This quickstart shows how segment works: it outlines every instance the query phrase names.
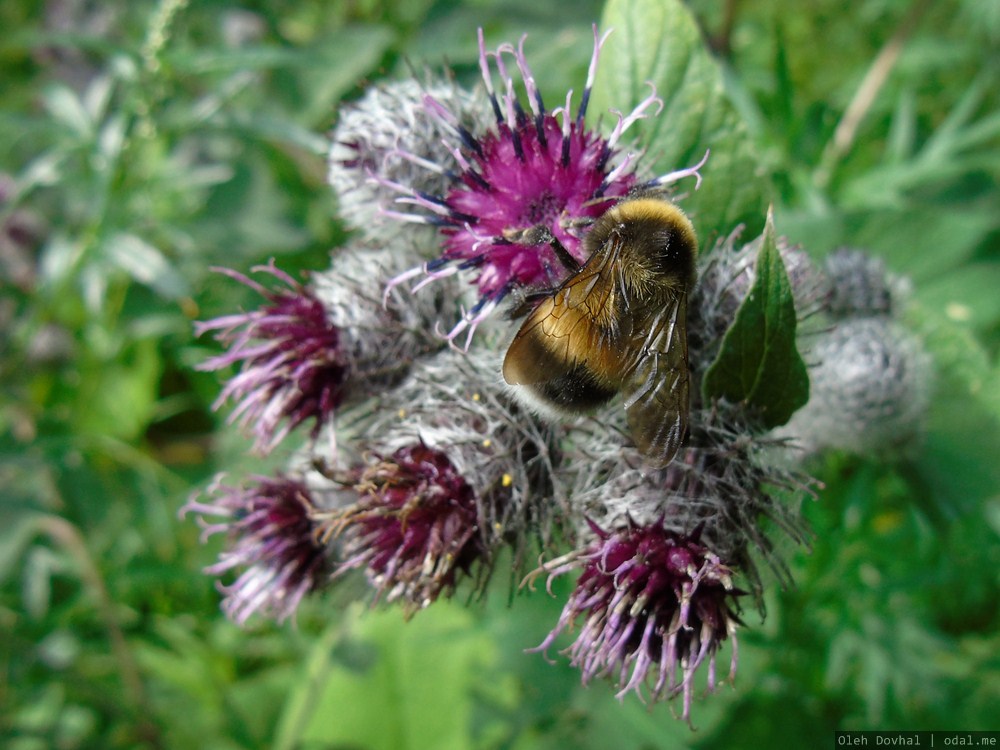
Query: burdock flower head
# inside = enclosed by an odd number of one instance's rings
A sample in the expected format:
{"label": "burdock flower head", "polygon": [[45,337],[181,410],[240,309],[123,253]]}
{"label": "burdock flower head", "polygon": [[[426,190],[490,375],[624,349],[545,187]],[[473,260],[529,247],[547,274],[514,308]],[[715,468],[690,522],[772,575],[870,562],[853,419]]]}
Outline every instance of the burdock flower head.
{"label": "burdock flower head", "polygon": [[620,697],[632,690],[642,697],[644,688],[654,701],[683,694],[682,718],[689,719],[696,671],[707,661],[709,691],[716,687],[715,657],[723,641],[734,635],[730,676],[734,675],[737,658],[735,632],[737,624],[737,599],[742,593],[732,585],[732,570],[699,541],[699,529],[687,536],[672,532],[659,521],[643,526],[632,523],[610,532],[591,523],[595,541],[584,550],[554,560],[538,571],[551,579],[576,569],[581,571],[575,590],[563,610],[558,625],[538,648],[547,650],[561,633],[580,623],[579,635],[567,650],[573,665],[581,668],[584,684],[595,678],[609,678],[616,684]]}
{"label": "burdock flower head", "polygon": [[898,317],[906,302],[908,281],[889,275],[882,260],[856,249],[841,248],[826,258],[823,267],[831,289],[825,308],[827,325],[811,343],[811,392],[809,402],[777,433],[792,438],[808,456],[831,448],[863,455],[893,456],[906,453],[920,441],[930,397],[931,362],[919,339],[899,322]]}
{"label": "burdock flower head", "polygon": [[891,317],[898,309],[906,291],[907,282],[889,275],[882,259],[870,255],[859,249],[839,248],[824,259],[823,268],[830,281],[831,292],[827,306],[828,313],[835,319],[858,317]]}
{"label": "burdock flower head", "polygon": [[324,545],[318,542],[311,516],[314,509],[313,494],[303,481],[285,476],[272,477],[258,476],[244,487],[225,485],[218,477],[207,492],[215,498],[205,502],[193,498],[181,509],[181,516],[195,512],[204,530],[203,539],[218,533],[227,534],[227,544],[217,563],[204,569],[210,575],[221,576],[235,569],[243,570],[233,583],[218,586],[225,595],[223,610],[237,623],[243,625],[255,612],[283,621],[293,614],[304,596],[317,589],[325,579],[330,569]]}
{"label": "burdock flower head", "polygon": [[353,569],[363,568],[379,594],[388,602],[401,601],[412,610],[427,606],[443,594],[450,595],[460,576],[469,574],[473,564],[485,555],[482,536],[479,532],[475,491],[443,451],[419,443],[398,449],[389,456],[375,457],[373,463],[356,472],[351,487],[360,495],[359,500],[345,511],[333,514],[323,529],[328,536],[342,536],[342,560],[337,569],[337,575]]}
{"label": "burdock flower head", "polygon": [[195,325],[198,336],[211,331],[227,350],[198,366],[203,370],[219,370],[238,364],[241,370],[229,380],[215,403],[216,409],[230,399],[237,404],[230,417],[255,437],[254,449],[267,454],[297,426],[311,421],[313,438],[343,404],[364,398],[401,380],[412,360],[442,346],[431,330],[447,286],[437,287],[438,296],[425,298],[420,304],[399,305],[398,294],[383,298],[383,283],[397,257],[359,248],[349,248],[335,255],[330,271],[314,274],[309,284],[302,284],[272,265],[253,269],[276,279],[279,284],[269,288],[233,270],[218,270],[252,288],[264,298],[265,304],[253,311],[225,316]]}
{"label": "burdock flower head", "polygon": [[196,335],[214,331],[216,339],[228,347],[227,351],[208,360],[198,367],[203,370],[220,370],[239,363],[241,370],[227,382],[215,404],[216,409],[230,399],[239,402],[229,421],[237,421],[255,436],[255,450],[264,453],[270,451],[292,430],[307,420],[314,419],[317,431],[341,403],[350,366],[343,356],[339,330],[329,321],[326,308],[313,292],[270,264],[253,270],[271,275],[285,285],[271,290],[242,274],[225,268],[219,271],[255,289],[267,302],[257,310],[225,316],[196,324]]}
{"label": "burdock flower head", "polygon": [[552,513],[558,506],[551,489],[553,432],[519,411],[497,381],[498,356],[493,351],[475,350],[466,355],[448,349],[415,364],[409,376],[394,390],[385,395],[376,409],[351,427],[357,432],[356,448],[369,457],[363,464],[341,472],[341,481],[358,495],[356,501],[326,515],[321,521],[326,535],[339,541],[342,552],[337,575],[352,569],[363,570],[383,601],[399,601],[412,610],[423,608],[438,598],[451,595],[459,581],[468,575],[475,590],[482,590],[489,578],[495,553],[503,544],[512,547],[515,571],[526,556],[526,539],[531,535],[544,544],[549,541]]}
{"label": "burdock flower head", "polygon": [[[595,26],[593,55],[579,106],[574,114],[570,90],[563,106],[550,110],[545,107],[522,46],[503,45],[488,53],[480,30],[480,68],[496,124],[481,136],[473,135],[446,103],[427,95],[424,100],[428,115],[449,130],[454,166],[450,171],[430,163],[424,166],[450,176],[450,183],[439,195],[381,178],[400,192],[399,203],[415,206],[413,213],[395,214],[401,219],[439,226],[444,239],[441,256],[394,278],[393,286],[422,275],[434,279],[464,270],[473,270],[479,299],[446,336],[451,341],[467,330],[466,350],[477,325],[486,318],[509,292],[521,288],[551,288],[566,278],[573,268],[586,260],[581,247],[581,228],[606,211],[635,185],[635,153],[619,158],[618,149],[623,136],[632,124],[663,104],[654,91],[628,115],[617,113],[617,123],[607,138],[586,127],[584,120],[604,37],[599,37]],[[697,172],[697,167],[658,178],[649,184],[666,184]],[[524,104],[517,92],[511,64],[518,71],[526,100]],[[493,67],[497,70],[501,87],[495,89]]]}
{"label": "burdock flower head", "polygon": [[[574,448],[567,451],[562,478],[573,501],[581,537],[588,535],[591,521],[608,530],[636,523],[644,527],[657,523],[676,534],[689,535],[699,528],[699,539],[742,575],[760,607],[763,584],[756,560],[761,557],[782,583],[790,583],[789,571],[775,552],[771,534],[780,531],[795,543],[807,544],[809,538],[796,512],[785,503],[785,495],[811,492],[813,480],[790,466],[788,442],[768,434],[755,434],[739,407],[722,403],[692,413],[692,433],[671,464],[663,470],[650,471],[632,445],[617,413],[602,413],[600,420],[580,422],[570,433]],[[759,520],[767,518],[773,531],[765,534]]]}
{"label": "burdock flower head", "polygon": [[827,449],[845,450],[860,455],[888,456],[905,452],[917,443],[921,435],[929,401],[930,379],[930,361],[919,340],[895,321],[880,316],[844,320],[816,340],[811,352],[817,363],[811,370],[812,393],[809,402],[779,431],[794,440],[799,447],[811,454]]}

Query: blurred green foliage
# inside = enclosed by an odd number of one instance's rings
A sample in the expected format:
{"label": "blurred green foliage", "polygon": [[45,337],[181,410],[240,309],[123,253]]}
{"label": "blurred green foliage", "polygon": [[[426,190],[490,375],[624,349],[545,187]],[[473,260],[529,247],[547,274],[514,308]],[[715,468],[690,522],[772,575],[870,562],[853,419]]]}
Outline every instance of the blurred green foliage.
{"label": "blurred green foliage", "polygon": [[353,607],[346,591],[306,604],[295,627],[257,623],[244,632],[223,619],[211,581],[200,573],[219,547],[200,547],[196,525],[176,519],[177,508],[217,470],[249,470],[246,444],[210,409],[219,383],[191,368],[209,353],[209,344],[193,340],[190,323],[251,304],[242,288],[209,273],[213,264],[244,270],[273,256],[285,270],[322,267],[344,235],[325,182],[324,139],[339,101],[356,96],[368,82],[448,61],[461,78],[475,79],[475,27],[495,41],[528,36],[529,59],[551,101],[582,81],[601,4],[486,0],[282,0],[266,3],[10,0],[0,5],[0,140],[5,146],[0,169],[0,478],[0,746],[14,750],[53,748],[604,748],[810,746],[831,742],[834,729],[996,729],[1000,690],[1000,131],[1000,6],[993,0],[838,0],[689,3],[720,65],[726,96],[756,145],[758,173],[746,179],[773,181],[776,228],[818,257],[841,245],[870,248],[913,282],[911,322],[935,357],[935,391],[926,442],[915,455],[891,463],[836,455],[814,469],[826,487],[803,508],[816,534],[811,553],[789,550],[797,588],[772,593],[764,623],[748,612],[735,687],[697,703],[694,734],[663,705],[649,711],[630,695],[620,704],[605,686],[581,689],[576,671],[521,651],[540,642],[558,616],[558,599],[522,595],[512,610],[501,592],[478,607],[444,602],[404,624],[400,614]]}

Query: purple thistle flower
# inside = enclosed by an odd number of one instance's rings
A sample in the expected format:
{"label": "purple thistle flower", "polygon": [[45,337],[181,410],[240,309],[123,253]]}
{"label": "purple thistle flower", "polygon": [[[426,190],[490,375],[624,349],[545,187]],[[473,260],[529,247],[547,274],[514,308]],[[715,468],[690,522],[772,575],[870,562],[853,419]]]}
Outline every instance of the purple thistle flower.
{"label": "purple thistle flower", "polygon": [[230,618],[242,627],[255,611],[281,622],[293,614],[304,596],[317,588],[330,570],[325,546],[318,543],[312,518],[313,495],[303,482],[281,476],[274,478],[256,475],[251,486],[235,487],[222,484],[218,476],[207,492],[216,498],[208,503],[192,499],[181,510],[182,517],[191,511],[200,515],[198,520],[204,529],[202,541],[217,533],[228,534],[228,544],[215,564],[204,569],[206,573],[217,577],[239,567],[245,569],[232,584],[217,586],[225,595],[223,609]]}
{"label": "purple thistle flower", "polygon": [[[629,126],[663,104],[654,91],[627,116],[617,112],[618,122],[607,138],[583,125],[604,37],[599,37],[595,25],[593,53],[581,102],[574,116],[569,92],[564,106],[547,111],[523,51],[524,36],[517,48],[507,43],[488,53],[479,31],[480,69],[496,121],[495,128],[476,138],[449,109],[430,95],[424,98],[427,114],[447,127],[453,139],[451,150],[455,160],[451,189],[436,196],[375,175],[382,183],[401,192],[398,203],[416,205],[423,213],[389,212],[398,219],[440,226],[444,249],[438,258],[391,279],[390,287],[426,274],[414,291],[427,281],[474,268],[478,300],[446,336],[450,342],[467,330],[466,350],[477,325],[489,315],[510,291],[520,288],[552,288],[569,276],[573,262],[584,262],[579,229],[601,215],[636,184],[632,153],[617,161],[618,145]],[[504,56],[512,56],[527,97],[527,111],[519,98]],[[661,185],[697,173],[697,167],[655,179],[651,184]],[[501,80],[502,92],[494,90],[491,59]],[[556,243],[573,258],[560,257]],[[441,167],[419,160],[427,168],[442,171]]]}
{"label": "purple thistle flower", "polygon": [[263,454],[271,451],[286,435],[304,422],[311,421],[313,439],[340,409],[398,383],[415,359],[443,347],[443,343],[432,331],[441,305],[453,304],[452,284],[437,285],[436,294],[425,296],[417,302],[384,292],[384,280],[413,256],[349,246],[336,253],[329,271],[313,273],[306,287],[271,265],[254,269],[271,274],[286,286],[270,290],[234,271],[218,269],[256,290],[267,302],[257,311],[226,316],[195,325],[197,334],[214,331],[216,339],[228,347],[227,351],[204,362],[199,369],[218,370],[239,363],[241,371],[230,380],[215,403],[216,409],[229,399],[238,403],[229,421],[236,421],[255,437],[254,449]]}
{"label": "purple thistle flower", "polygon": [[419,443],[398,449],[390,456],[380,457],[371,465],[357,471],[353,486],[361,499],[346,510],[333,512],[324,524],[324,534],[341,537],[342,558],[335,575],[354,569],[363,569],[381,597],[390,602],[401,600],[413,609],[424,608],[442,595],[450,596],[461,573],[468,574],[473,563],[484,555],[486,551],[479,532],[475,492],[444,452]]}
{"label": "purple thistle flower", "polygon": [[[562,478],[577,510],[578,536],[589,536],[592,521],[605,528],[618,528],[634,523],[644,526],[657,524],[677,535],[698,527],[699,540],[731,565],[738,567],[762,610],[763,583],[756,558],[761,556],[784,586],[792,578],[771,537],[779,529],[794,543],[808,545],[810,538],[796,509],[785,501],[789,495],[814,492],[815,480],[792,467],[788,441],[769,435],[755,435],[738,405],[721,404],[691,411],[693,429],[687,443],[667,468],[650,472],[629,437],[619,411],[608,410],[595,420],[580,421],[571,432],[573,447],[566,453]],[[758,522],[767,517],[771,531]]]}
{"label": "purple thistle flower", "polygon": [[736,615],[737,598],[745,593],[733,587],[730,568],[700,542],[700,528],[686,536],[669,530],[659,521],[643,527],[630,522],[627,527],[607,532],[591,522],[591,528],[597,538],[590,547],[550,562],[534,574],[548,573],[549,585],[554,578],[581,567],[583,572],[555,628],[536,650],[547,650],[560,634],[582,619],[582,626],[574,643],[566,650],[574,666],[581,668],[584,685],[596,678],[609,677],[619,689],[619,697],[632,690],[642,697],[644,685],[654,701],[683,694],[682,718],[689,720],[696,671],[708,661],[708,690],[714,690],[716,683],[715,659],[722,642],[732,635],[733,646],[729,677],[734,677],[737,664],[735,629],[740,622]]}
{"label": "purple thistle flower", "polygon": [[212,371],[239,364],[242,368],[227,384],[213,406],[218,408],[229,399],[239,402],[229,419],[255,435],[254,450],[269,453],[288,433],[307,420],[314,419],[313,437],[343,401],[345,385],[351,366],[345,357],[338,328],[330,323],[324,304],[309,290],[271,264],[252,270],[271,274],[288,288],[268,289],[242,274],[226,269],[215,269],[249,286],[267,300],[267,304],[255,311],[225,316],[196,324],[196,336],[212,331],[218,341],[228,346],[227,351],[200,364],[197,369]]}
{"label": "purple thistle flower", "polygon": [[419,444],[442,453],[472,488],[476,504],[475,524],[485,544],[492,551],[503,545],[512,549],[511,576],[519,580],[525,567],[534,565],[537,554],[536,541],[546,548],[556,537],[556,516],[568,508],[567,498],[554,474],[560,455],[558,441],[561,431],[545,424],[520,409],[498,376],[500,365],[499,353],[480,346],[467,353],[446,349],[417,363],[396,389],[385,394],[368,416],[354,424],[357,447],[365,454],[387,456]]}

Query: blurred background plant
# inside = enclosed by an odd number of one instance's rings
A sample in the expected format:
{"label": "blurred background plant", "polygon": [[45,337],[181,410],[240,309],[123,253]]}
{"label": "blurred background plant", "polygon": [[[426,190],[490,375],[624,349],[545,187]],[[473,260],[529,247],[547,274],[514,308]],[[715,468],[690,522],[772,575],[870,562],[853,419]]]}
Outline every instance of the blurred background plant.
{"label": "blurred background plant", "polygon": [[[631,698],[616,703],[607,685],[580,688],[576,671],[521,652],[542,641],[561,603],[536,592],[509,611],[505,591],[476,606],[442,602],[405,624],[399,611],[368,611],[336,593],[302,605],[295,626],[254,620],[243,630],[226,620],[204,568],[215,558],[176,510],[219,469],[258,471],[260,461],[210,407],[220,388],[215,376],[192,369],[217,350],[192,336],[192,323],[253,304],[248,290],[208,271],[215,264],[245,270],[274,256],[286,271],[322,267],[346,235],[325,182],[325,136],[340,101],[357,98],[368,83],[447,61],[462,81],[476,79],[475,27],[494,39],[528,38],[540,89],[560,93],[583,80],[602,3],[417,0],[284,0],[268,3],[9,1],[1,6],[0,192],[0,483],[0,745],[12,748],[383,748],[732,747],[826,743],[838,729],[995,729],[1000,695],[1000,147],[1000,6],[992,0],[877,0],[749,3],[689,2],[725,74],[726,87],[758,148],[761,176],[773,182],[776,228],[818,259],[840,246],[868,248],[913,284],[906,320],[934,357],[934,381],[927,434],[920,449],[902,458],[829,454],[812,467],[826,488],[803,509],[815,532],[813,550],[791,558],[796,588],[771,594],[765,622],[749,614],[736,686],[695,706],[696,732]],[[655,17],[661,3],[643,0],[630,6],[634,18]]]}

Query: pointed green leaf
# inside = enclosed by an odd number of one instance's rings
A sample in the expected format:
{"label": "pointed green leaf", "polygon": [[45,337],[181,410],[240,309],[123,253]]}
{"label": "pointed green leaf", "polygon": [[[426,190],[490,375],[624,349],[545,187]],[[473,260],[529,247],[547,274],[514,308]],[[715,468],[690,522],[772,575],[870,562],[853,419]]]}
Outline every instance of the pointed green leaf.
{"label": "pointed green leaf", "polygon": [[680,0],[608,0],[601,23],[602,31],[613,30],[602,52],[590,113],[605,117],[611,108],[625,113],[649,95],[651,83],[665,106],[660,114],[641,121],[628,131],[649,154],[643,163],[659,175],[696,164],[708,149],[712,153],[701,173],[705,180],[696,192],[692,183],[683,184],[680,191],[689,193],[682,203],[697,227],[704,247],[740,223],[746,223],[751,234],[760,230],[760,217],[769,201],[769,182],[761,175],[760,160],[746,126],[724,91],[722,71],[707,49],[694,18]]}
{"label": "pointed green leaf", "polygon": [[777,246],[772,216],[769,211],[755,267],[754,282],[724,337],[717,357],[707,371],[703,383],[703,393],[706,400],[724,398],[732,402],[743,402],[762,419],[765,426],[771,428],[784,424],[796,410],[807,402],[809,394],[809,380],[805,365],[796,347],[796,315],[791,285]]}

